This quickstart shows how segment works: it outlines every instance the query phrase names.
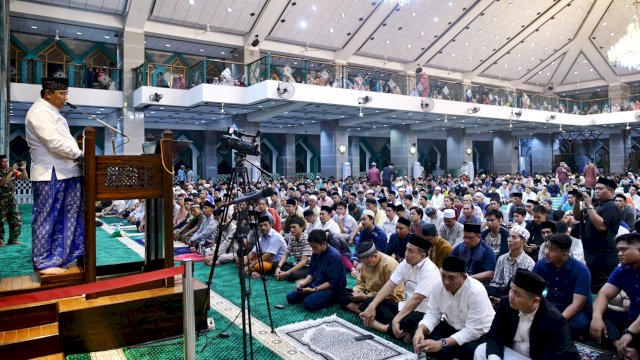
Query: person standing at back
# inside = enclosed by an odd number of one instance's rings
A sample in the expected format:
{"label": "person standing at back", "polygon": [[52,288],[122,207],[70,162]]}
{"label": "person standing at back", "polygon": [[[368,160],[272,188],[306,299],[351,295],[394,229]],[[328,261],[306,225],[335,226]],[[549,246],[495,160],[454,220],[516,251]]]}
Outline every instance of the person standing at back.
{"label": "person standing at back", "polygon": [[601,174],[597,168],[594,164],[594,160],[590,157],[588,164],[585,166],[583,174],[585,179],[585,187],[588,189],[594,189],[594,188],[596,184],[596,176]]}
{"label": "person standing at back", "polygon": [[378,170],[377,165],[375,162],[371,162],[371,167],[367,173],[367,178],[370,185],[370,186],[374,187],[381,184],[381,180],[379,168]]}
{"label": "person standing at back", "polygon": [[559,166],[557,167],[556,172],[556,182],[560,185],[562,193],[563,194],[567,193],[566,192],[566,187],[569,182],[569,179],[571,175],[571,170],[564,161],[561,161]]}
{"label": "person standing at back", "polygon": [[382,182],[383,186],[387,188],[389,190],[391,190],[393,178],[394,164],[390,162],[389,166],[383,168],[382,171]]}

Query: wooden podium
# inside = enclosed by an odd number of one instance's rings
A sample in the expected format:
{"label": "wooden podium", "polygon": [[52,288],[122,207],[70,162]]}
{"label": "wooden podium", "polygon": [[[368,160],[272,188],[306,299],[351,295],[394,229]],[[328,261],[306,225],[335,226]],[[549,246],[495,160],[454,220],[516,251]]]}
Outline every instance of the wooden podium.
{"label": "wooden podium", "polygon": [[[173,267],[173,154],[174,148],[171,131],[165,130],[162,139],[158,141],[157,154],[95,156],[95,131],[91,126],[84,129],[83,145],[84,153],[85,227],[85,241],[84,282],[96,282],[96,277]],[[141,262],[114,265],[98,268],[96,264],[95,202],[105,200],[128,200],[130,199],[145,199],[146,205],[145,215],[146,219],[145,234],[145,260]],[[165,285],[169,287],[173,285],[170,278]]]}

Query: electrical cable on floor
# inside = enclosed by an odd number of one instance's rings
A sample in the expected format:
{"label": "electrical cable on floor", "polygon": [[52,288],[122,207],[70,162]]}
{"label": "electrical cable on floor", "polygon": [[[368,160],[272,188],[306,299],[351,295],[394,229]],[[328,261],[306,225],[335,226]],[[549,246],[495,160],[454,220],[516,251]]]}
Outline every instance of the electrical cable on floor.
{"label": "electrical cable on floor", "polygon": [[[142,344],[129,346],[124,349],[135,349],[156,347],[173,346],[178,345],[182,345],[184,341],[177,341],[169,343],[161,344],[160,342],[168,340],[165,339],[149,342]],[[202,335],[205,335],[205,343],[202,348],[198,353],[203,353],[208,346],[209,338],[208,334],[211,331],[207,330],[202,330],[197,334],[196,343]],[[221,337],[221,334],[226,333],[228,329],[232,326],[241,314],[241,310],[230,323],[221,331],[215,337]]]}
{"label": "electrical cable on floor", "polygon": [[[221,331],[215,336],[221,338],[223,333],[226,333],[228,329],[232,326],[241,314],[242,313],[240,310],[233,320],[231,320],[229,324]],[[205,343],[202,348],[198,353],[203,353],[207,346],[208,346],[208,342],[209,338],[208,335],[209,331],[207,331],[205,335],[206,339]]]}

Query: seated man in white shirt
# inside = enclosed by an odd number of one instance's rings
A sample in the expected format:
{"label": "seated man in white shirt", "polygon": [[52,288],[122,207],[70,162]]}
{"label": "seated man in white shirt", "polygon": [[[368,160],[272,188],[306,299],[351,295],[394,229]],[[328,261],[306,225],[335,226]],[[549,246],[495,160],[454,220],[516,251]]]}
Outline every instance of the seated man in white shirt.
{"label": "seated man in white shirt", "polygon": [[333,216],[333,220],[337,223],[340,229],[340,236],[347,242],[357,227],[357,223],[355,219],[348,213],[347,208],[347,204],[343,202],[336,203],[336,215]]}
{"label": "seated man in white shirt", "polygon": [[474,360],[514,359],[518,360],[531,359],[564,359],[577,360],[581,358],[570,336],[567,322],[557,309],[541,295],[547,284],[541,276],[524,269],[518,269],[510,285],[509,296],[502,299],[487,336],[487,342],[477,347],[474,356]]}
{"label": "seated man in white shirt", "polygon": [[329,231],[334,234],[339,235],[341,234],[340,228],[336,222],[332,218],[332,211],[331,207],[327,206],[322,206],[320,212],[319,216],[320,222],[320,226],[314,229],[319,229],[325,231]]}
{"label": "seated man in white shirt", "polygon": [[[366,326],[381,332],[385,332],[391,336],[409,341],[419,321],[424,316],[432,289],[439,281],[439,272],[437,266],[428,258],[427,249],[430,245],[426,240],[416,236],[411,236],[407,245],[404,259],[398,266],[389,279],[364,311],[360,314],[360,318]],[[401,301],[396,308],[392,302],[384,301],[400,283],[405,285],[405,301]],[[391,323],[383,323],[392,318]]]}
{"label": "seated man in white shirt", "polygon": [[441,274],[442,280],[434,285],[430,294],[427,312],[418,327],[413,338],[414,349],[416,353],[426,352],[430,355],[448,359],[454,358],[465,359],[472,359],[475,348],[484,341],[484,335],[489,331],[495,313],[483,284],[467,275],[465,271],[466,265],[465,261],[457,257],[449,256],[444,258]]}
{"label": "seated man in white shirt", "polygon": [[313,209],[306,209],[303,213],[304,218],[307,223],[305,232],[308,234],[315,229],[318,229],[320,226],[320,220],[318,216],[314,211]]}

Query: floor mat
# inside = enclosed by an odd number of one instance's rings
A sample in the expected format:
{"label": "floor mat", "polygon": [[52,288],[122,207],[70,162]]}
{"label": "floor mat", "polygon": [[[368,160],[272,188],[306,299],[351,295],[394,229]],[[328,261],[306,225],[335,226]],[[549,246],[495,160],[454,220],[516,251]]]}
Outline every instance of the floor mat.
{"label": "floor mat", "polygon": [[[345,360],[395,360],[416,359],[417,355],[404,349],[334,315],[329,317],[290,324],[276,329],[276,333],[306,355],[313,359],[320,360],[326,359]],[[370,339],[358,341],[357,336],[370,335]]]}
{"label": "floor mat", "polygon": [[[8,246],[0,249],[0,263],[3,265],[0,268],[0,277],[13,277],[33,274],[34,271],[31,252],[32,246],[32,234],[31,230],[32,214],[33,205],[19,205],[22,222],[22,230],[19,240],[22,244]],[[121,242],[114,238],[102,228],[96,228],[96,241],[97,265],[107,265],[140,261],[141,257]],[[8,235],[8,228],[6,224],[6,232]]]}

